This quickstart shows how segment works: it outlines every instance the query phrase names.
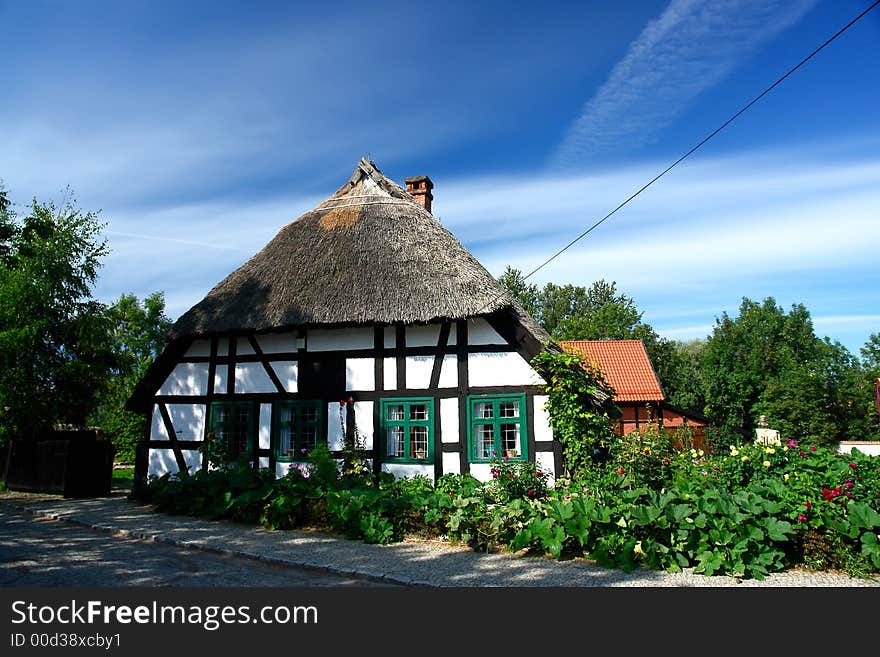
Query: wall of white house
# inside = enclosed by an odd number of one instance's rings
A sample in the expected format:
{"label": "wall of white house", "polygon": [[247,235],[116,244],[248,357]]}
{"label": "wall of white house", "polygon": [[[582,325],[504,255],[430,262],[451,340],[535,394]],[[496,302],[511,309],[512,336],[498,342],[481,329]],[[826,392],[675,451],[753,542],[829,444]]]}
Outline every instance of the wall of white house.
{"label": "wall of white house", "polygon": [[[260,402],[257,441],[260,450],[271,448],[272,400],[279,395],[272,374],[287,393],[297,393],[299,380],[298,362],[290,355],[303,352],[344,352],[346,396],[354,396],[355,424],[367,450],[379,445],[374,438],[374,407],[378,401],[358,399],[358,393],[377,395],[376,390],[397,391],[404,387],[396,356],[384,356],[378,369],[374,357],[347,354],[350,350],[373,351],[374,331],[371,327],[348,329],[311,329],[302,333],[288,332],[253,336],[263,356],[258,356],[248,338],[234,338],[236,355],[251,359],[229,365],[225,362],[208,363],[211,351],[209,340],[197,340],[186,350],[184,358],[201,359],[197,362],[179,362],[156,392],[163,397],[178,440],[199,441],[204,439],[207,417],[207,403],[185,403],[186,396],[207,396],[209,371],[213,369],[213,390],[218,394],[227,394],[230,373],[235,377],[233,398],[236,394],[266,395],[267,402]],[[480,388],[544,385],[544,381],[517,352],[497,350],[506,341],[485,319],[468,319],[468,347],[491,346],[489,350],[467,353],[468,394],[480,394]],[[439,417],[439,431],[434,450],[441,450],[442,472],[461,473],[460,452],[442,452],[441,445],[458,443],[467,450],[467,435],[460,435],[460,415],[468,411],[457,396],[440,398],[435,410]],[[435,355],[405,355],[405,387],[407,396],[434,396],[430,383],[435,364]],[[437,345],[442,332],[440,324],[406,327],[403,334],[406,348],[423,348]],[[535,395],[527,410],[533,417],[534,440],[546,445],[553,438],[544,404],[547,395]],[[328,400],[326,410],[328,447],[332,450],[342,450],[345,437],[339,419],[339,400]],[[178,471],[171,447],[149,449],[149,476]],[[459,364],[457,354],[445,354],[441,360],[438,390],[453,390],[459,385]],[[434,465],[384,463],[382,469],[401,477],[416,474],[435,475]],[[170,439],[157,405],[151,418],[150,439],[157,441]],[[540,466],[553,474],[554,461],[553,452],[538,452],[532,456]],[[390,350],[398,347],[398,330],[394,327],[385,327],[382,343]],[[468,465],[471,474],[484,481],[491,477],[488,464],[472,464]],[[216,356],[227,359],[231,352],[228,338],[218,338]],[[194,449],[182,449],[188,464],[201,462],[201,455]],[[454,323],[450,328],[446,347],[455,348],[457,333]],[[282,477],[290,465],[277,463],[274,470]],[[271,467],[269,457],[259,456],[261,467]],[[168,397],[180,397],[182,402],[169,401]]]}

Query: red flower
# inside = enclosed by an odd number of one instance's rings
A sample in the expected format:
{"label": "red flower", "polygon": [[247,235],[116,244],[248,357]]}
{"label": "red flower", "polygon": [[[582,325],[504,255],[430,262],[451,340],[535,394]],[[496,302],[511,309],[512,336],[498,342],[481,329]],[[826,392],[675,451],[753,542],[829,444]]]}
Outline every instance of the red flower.
{"label": "red flower", "polygon": [[845,492],[846,497],[852,499],[852,493],[848,491]]}
{"label": "red flower", "polygon": [[812,505],[810,501],[806,501],[805,504],[805,508],[809,510],[812,506]]}
{"label": "red flower", "polygon": [[530,496],[534,496],[535,491],[534,488],[532,488],[528,490],[528,495]]}
{"label": "red flower", "polygon": [[849,489],[853,488],[854,484],[851,480],[847,480],[845,483],[845,488]]}
{"label": "red flower", "polygon": [[799,454],[801,457],[805,457],[806,456],[806,452],[802,451],[800,451]]}
{"label": "red flower", "polygon": [[828,487],[822,489],[822,495],[825,500],[831,502],[834,496],[832,492]]}
{"label": "red flower", "polygon": [[339,406],[342,407],[346,406],[345,405],[345,400],[340,400],[339,402]]}
{"label": "red flower", "polygon": [[536,476],[538,477],[542,476],[542,472],[540,471],[536,471]]}
{"label": "red flower", "polygon": [[810,451],[815,452],[817,451],[817,447],[815,446],[811,446],[810,449]]}
{"label": "red flower", "polygon": [[498,451],[494,450],[492,452],[493,457],[496,456],[497,456],[497,452]]}
{"label": "red flower", "polygon": [[835,487],[831,492],[834,497],[841,495],[842,491],[841,487]]}
{"label": "red flower", "polygon": [[618,467],[617,469],[617,473],[618,475],[622,475],[625,473],[625,469],[622,467]]}
{"label": "red flower", "polygon": [[806,516],[802,515],[798,515],[797,519],[801,522],[807,522],[808,520]]}
{"label": "red flower", "polygon": [[509,461],[509,456],[505,455],[504,457],[504,461]]}
{"label": "red flower", "polygon": [[352,403],[354,402],[353,397],[350,396],[347,401],[349,402],[347,403]]}
{"label": "red flower", "polygon": [[513,478],[513,474],[511,473],[508,474],[509,479],[512,479]]}
{"label": "red flower", "polygon": [[858,467],[858,465],[856,463],[852,462],[849,465],[849,467],[852,469],[857,469]]}

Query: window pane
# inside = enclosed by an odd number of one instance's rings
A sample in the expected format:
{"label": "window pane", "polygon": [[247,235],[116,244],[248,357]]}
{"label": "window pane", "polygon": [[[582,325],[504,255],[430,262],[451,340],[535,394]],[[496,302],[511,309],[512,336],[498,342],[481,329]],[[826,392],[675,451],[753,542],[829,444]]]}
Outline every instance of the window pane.
{"label": "window pane", "polygon": [[305,407],[301,407],[300,412],[300,420],[305,423],[312,423],[316,422],[317,418],[317,412],[315,407],[311,406],[307,406]]}
{"label": "window pane", "polygon": [[247,433],[239,427],[236,428],[230,435],[231,442],[230,447],[234,453],[238,454],[247,453]]}
{"label": "window pane", "polygon": [[501,443],[503,454],[509,456],[520,456],[520,426],[518,423],[514,424],[509,424],[505,423],[500,425]]}
{"label": "window pane", "polygon": [[401,421],[405,420],[405,414],[403,405],[389,405],[387,408],[387,419],[391,421]]}
{"label": "window pane", "polygon": [[426,404],[412,404],[410,407],[410,419],[415,421],[424,420],[428,420],[428,412]]}
{"label": "window pane", "polygon": [[228,409],[224,407],[220,406],[215,408],[215,421],[219,423],[228,421],[229,417]]}
{"label": "window pane", "polygon": [[494,425],[481,424],[483,425],[477,425],[476,429],[477,441],[476,439],[477,451],[478,458],[492,458],[494,449]]}
{"label": "window pane", "polygon": [[293,456],[293,446],[291,442],[291,429],[289,424],[282,424],[279,429],[279,455],[282,457],[289,457]]}
{"label": "window pane", "polygon": [[422,459],[427,458],[428,448],[428,427],[422,426],[412,426],[410,429],[410,458]]}
{"label": "window pane", "polygon": [[403,427],[395,426],[393,427],[389,427],[387,431],[387,456],[392,457],[405,457],[404,438],[404,432]]}
{"label": "window pane", "polygon": [[249,413],[249,409],[246,407],[238,407],[236,410],[236,423],[240,425],[246,425],[248,420]]}
{"label": "window pane", "polygon": [[500,417],[505,418],[519,417],[519,404],[516,402],[501,402],[499,405],[499,413]]}
{"label": "window pane", "polygon": [[481,402],[475,405],[475,417],[478,418],[484,419],[493,417],[493,408],[491,403]]}
{"label": "window pane", "polygon": [[305,427],[299,429],[297,433],[298,443],[298,449],[303,450],[310,450],[314,448],[317,442],[317,427],[313,425]]}
{"label": "window pane", "polygon": [[289,406],[282,406],[279,410],[279,422],[290,422],[292,418],[292,408]]}

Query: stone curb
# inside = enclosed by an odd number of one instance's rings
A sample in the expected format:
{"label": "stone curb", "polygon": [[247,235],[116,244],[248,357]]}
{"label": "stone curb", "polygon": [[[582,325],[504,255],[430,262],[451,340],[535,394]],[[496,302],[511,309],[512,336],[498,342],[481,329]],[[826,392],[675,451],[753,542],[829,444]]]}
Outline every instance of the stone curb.
{"label": "stone curb", "polygon": [[422,580],[414,580],[406,577],[347,568],[341,568],[331,565],[258,554],[217,545],[175,539],[159,533],[152,533],[128,530],[104,524],[94,523],[52,512],[19,505],[7,500],[0,500],[2,504],[31,515],[81,526],[117,536],[162,543],[185,549],[193,549],[223,555],[244,558],[280,566],[301,568],[313,571],[383,583],[388,583],[413,587],[441,587],[437,584]]}

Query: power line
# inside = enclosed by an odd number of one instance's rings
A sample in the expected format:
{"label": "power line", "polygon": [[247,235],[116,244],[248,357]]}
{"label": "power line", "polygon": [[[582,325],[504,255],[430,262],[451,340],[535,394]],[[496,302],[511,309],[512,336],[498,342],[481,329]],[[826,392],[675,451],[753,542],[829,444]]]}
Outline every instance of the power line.
{"label": "power line", "polygon": [[[523,276],[523,280],[528,279],[578,242],[633,200],[667,173],[699,149],[776,87],[880,4],[880,0],[876,0],[857,16],[850,21],[763,91],[694,146],[616,207],[527,274]],[[505,294],[502,294],[495,297],[485,304],[482,308],[486,309]]]}

